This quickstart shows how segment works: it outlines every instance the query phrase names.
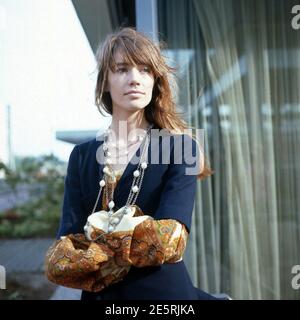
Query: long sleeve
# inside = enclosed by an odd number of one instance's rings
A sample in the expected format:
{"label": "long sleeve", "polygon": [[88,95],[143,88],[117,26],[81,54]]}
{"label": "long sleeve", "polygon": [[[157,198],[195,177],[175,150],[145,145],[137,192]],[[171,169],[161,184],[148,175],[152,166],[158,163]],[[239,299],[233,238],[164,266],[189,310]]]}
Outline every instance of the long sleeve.
{"label": "long sleeve", "polygon": [[86,216],[84,213],[84,209],[80,187],[79,169],[79,165],[80,157],[79,150],[77,146],[75,146],[70,155],[69,160],[65,182],[64,197],[63,201],[62,216],[59,230],[57,234],[57,239],[64,235],[71,234],[79,233],[83,233],[82,227],[85,222]]}
{"label": "long sleeve", "polygon": [[166,178],[166,182],[162,192],[158,208],[154,216],[155,219],[174,219],[182,223],[186,226],[188,232],[190,232],[192,215],[195,199],[197,180],[197,174],[199,171],[199,149],[196,141],[187,135],[177,135],[171,140],[173,143],[173,149],[170,158],[170,163]]}

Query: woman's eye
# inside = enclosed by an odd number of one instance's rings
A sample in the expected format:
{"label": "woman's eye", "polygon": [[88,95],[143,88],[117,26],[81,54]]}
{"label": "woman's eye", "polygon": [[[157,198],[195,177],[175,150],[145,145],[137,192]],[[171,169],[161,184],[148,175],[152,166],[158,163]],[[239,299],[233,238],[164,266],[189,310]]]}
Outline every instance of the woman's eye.
{"label": "woman's eye", "polygon": [[126,68],[119,68],[118,67],[117,72],[121,73],[126,72]]}
{"label": "woman's eye", "polygon": [[148,72],[150,72],[150,68],[149,67],[145,67],[144,66],[143,71]]}
{"label": "woman's eye", "polygon": [[[116,71],[118,73],[122,73],[127,72],[127,68],[123,67],[119,67],[121,68],[117,68]],[[141,69],[139,70],[142,72],[152,73],[151,72],[151,71],[149,67],[146,66]]]}

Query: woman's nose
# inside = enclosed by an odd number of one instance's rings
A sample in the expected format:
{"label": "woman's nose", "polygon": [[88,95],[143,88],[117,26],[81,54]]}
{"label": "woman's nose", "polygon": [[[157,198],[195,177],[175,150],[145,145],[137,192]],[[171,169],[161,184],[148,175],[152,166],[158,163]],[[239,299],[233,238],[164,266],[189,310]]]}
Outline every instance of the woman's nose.
{"label": "woman's nose", "polygon": [[129,76],[130,84],[135,84],[140,83],[140,75],[139,70],[135,68],[131,68],[130,73],[129,71]]}

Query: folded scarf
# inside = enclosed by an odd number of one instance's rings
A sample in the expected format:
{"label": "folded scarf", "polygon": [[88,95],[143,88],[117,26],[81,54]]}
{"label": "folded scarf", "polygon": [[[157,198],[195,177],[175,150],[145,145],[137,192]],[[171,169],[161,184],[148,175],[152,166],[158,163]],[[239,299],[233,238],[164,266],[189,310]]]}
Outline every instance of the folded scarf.
{"label": "folded scarf", "polygon": [[[167,219],[155,220],[151,217],[146,215],[136,206],[131,206],[131,212],[124,216],[114,232],[107,233],[108,223],[107,213],[103,211],[95,213],[89,217],[85,229],[85,234],[69,234],[56,241],[47,251],[45,262],[45,273],[50,281],[63,286],[94,292],[100,291],[112,284],[121,281],[127,274],[132,266],[138,267],[157,266],[166,263],[176,263],[182,259],[186,246],[188,234],[184,225],[174,219]],[[117,217],[123,208],[114,213]]]}

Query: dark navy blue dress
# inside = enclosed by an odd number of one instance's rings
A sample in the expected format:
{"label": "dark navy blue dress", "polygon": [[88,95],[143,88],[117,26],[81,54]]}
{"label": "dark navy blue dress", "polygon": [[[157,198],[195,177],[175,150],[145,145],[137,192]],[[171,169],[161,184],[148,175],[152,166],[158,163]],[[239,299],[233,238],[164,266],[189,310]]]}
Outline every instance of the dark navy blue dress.
{"label": "dark navy blue dress", "polygon": [[[145,173],[141,190],[135,204],[140,207],[145,214],[150,215],[157,219],[175,219],[184,224],[190,232],[192,214],[195,198],[197,175],[185,175],[186,168],[196,166],[184,157],[184,163],[178,165],[173,152],[176,139],[172,136],[170,140],[170,148],[167,148],[162,137],[151,135],[151,141],[148,151],[148,166]],[[81,296],[82,300],[180,300],[214,299],[214,297],[193,286],[184,262],[184,260],[173,264],[165,264],[158,266],[139,268],[132,266],[125,279],[118,283],[112,285],[98,293],[83,291]],[[99,190],[99,182],[103,175],[103,165],[97,161],[96,156],[99,152],[103,140],[95,139],[75,146],[70,155],[65,184],[65,189],[61,223],[57,236],[58,237],[72,233],[83,233],[83,228],[88,217],[91,213]],[[127,166],[114,191],[114,199],[116,210],[125,205],[132,182],[132,175],[138,165],[130,162]],[[193,150],[193,156],[196,155],[197,143],[186,135],[176,135],[183,142],[183,137],[190,139],[190,144]],[[101,210],[102,199],[100,199],[96,210]],[[134,155],[140,156],[141,146]],[[169,163],[165,160],[164,156],[169,156]],[[158,144],[153,145],[154,138]],[[159,132],[158,128],[154,126],[155,131]]]}

